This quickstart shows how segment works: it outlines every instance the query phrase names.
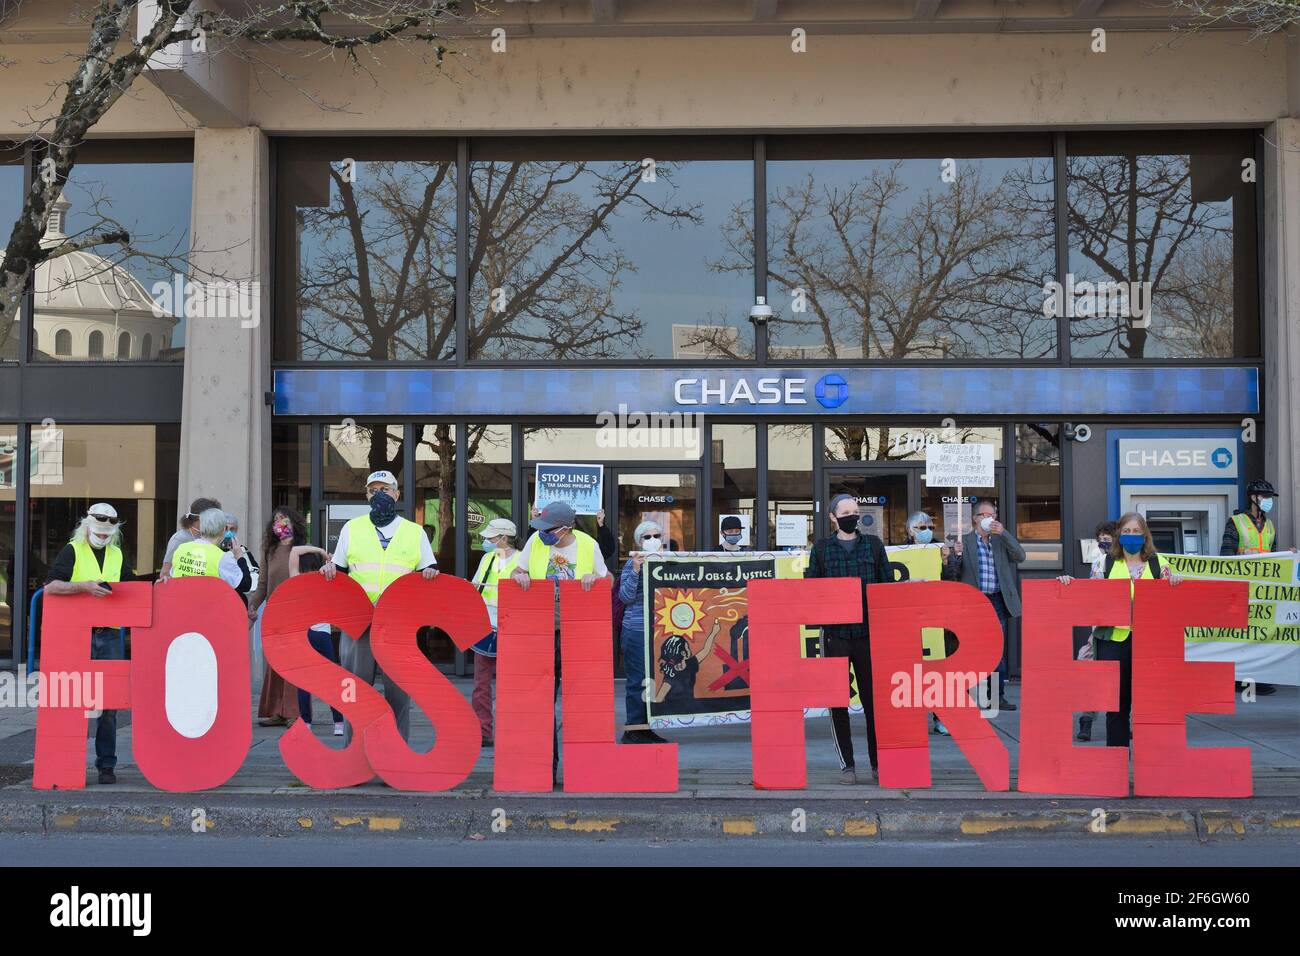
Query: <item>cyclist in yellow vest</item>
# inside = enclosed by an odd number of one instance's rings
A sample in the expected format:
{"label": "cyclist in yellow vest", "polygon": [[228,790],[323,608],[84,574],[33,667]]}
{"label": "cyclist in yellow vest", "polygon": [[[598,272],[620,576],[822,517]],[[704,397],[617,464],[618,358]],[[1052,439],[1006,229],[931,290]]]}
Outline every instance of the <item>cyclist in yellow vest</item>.
{"label": "cyclist in yellow vest", "polygon": [[492,685],[496,670],[498,583],[501,578],[508,578],[516,566],[519,554],[514,545],[517,529],[513,522],[505,518],[496,518],[489,522],[480,533],[484,554],[472,579],[479,588],[487,609],[492,631],[481,641],[474,645],[474,681],[471,702],[481,726],[483,748],[493,747],[494,731]]}
{"label": "cyclist in yellow vest", "polygon": [[[397,514],[396,507],[401,492],[396,478],[391,471],[381,470],[369,474],[365,485],[369,512],[349,520],[341,530],[332,559],[322,567],[321,574],[330,581],[340,569],[361,584],[372,603],[377,603],[389,584],[408,573],[418,570],[427,581],[437,576],[436,559],[422,526]],[[340,660],[344,668],[373,686],[377,677],[382,674],[374,658],[367,628],[358,638],[343,634],[340,640]],[[394,712],[399,731],[409,742],[410,698],[394,681],[384,678],[384,696]],[[350,745],[353,731],[349,721],[345,728],[345,744]]]}
{"label": "cyclist in yellow vest", "polygon": [[[579,580],[586,591],[598,580],[609,575],[604,558],[594,538],[576,529],[576,515],[572,507],[564,502],[552,502],[536,513],[529,525],[537,531],[526,542],[511,578],[526,590],[533,580],[553,580],[556,593],[554,618],[555,640],[555,692],[557,696],[561,678],[559,581],[564,580]],[[558,782],[558,740],[553,727],[553,782]]]}
{"label": "cyclist in yellow vest", "polygon": [[[1122,516],[1117,523],[1118,531],[1106,560],[1095,565],[1090,576],[1095,578],[1129,579],[1131,596],[1135,580],[1162,578],[1177,586],[1183,578],[1172,573],[1158,553],[1144,517],[1135,511]],[[1128,747],[1130,739],[1130,721],[1132,697],[1132,652],[1131,629],[1126,627],[1100,627],[1095,629],[1095,659],[1117,661],[1120,667],[1119,710],[1106,713],[1106,745]],[[1061,583],[1068,584],[1073,580],[1069,575],[1057,577]]]}
{"label": "cyclist in yellow vest", "polygon": [[[1236,511],[1226,525],[1221,543],[1220,556],[1266,554],[1276,550],[1276,530],[1269,517],[1278,496],[1275,488],[1268,480],[1256,479],[1247,486],[1248,509]],[[1257,682],[1254,689],[1257,695],[1268,695],[1277,692],[1274,684]],[[1245,683],[1237,681],[1238,690],[1244,689]],[[1290,550],[1296,552],[1294,545]]]}
{"label": "cyclist in yellow vest", "polygon": [[204,510],[199,516],[198,537],[177,547],[172,556],[171,579],[208,576],[220,578],[237,590],[244,578],[244,572],[239,563],[238,556],[235,552],[223,550],[221,544],[225,539],[228,521],[226,513],[218,507]]}
{"label": "cyclist in yellow vest", "polygon": [[[103,598],[111,593],[112,585],[119,582],[137,580],[121,549],[121,522],[115,509],[105,502],[91,505],[69,541],[56,556],[50,567],[44,587],[44,599],[63,595],[86,594]],[[96,764],[99,784],[115,784],[116,748],[116,711],[104,710],[96,721],[95,740]],[[95,660],[121,660],[124,656],[123,640],[117,628],[93,628],[91,638],[91,658]]]}

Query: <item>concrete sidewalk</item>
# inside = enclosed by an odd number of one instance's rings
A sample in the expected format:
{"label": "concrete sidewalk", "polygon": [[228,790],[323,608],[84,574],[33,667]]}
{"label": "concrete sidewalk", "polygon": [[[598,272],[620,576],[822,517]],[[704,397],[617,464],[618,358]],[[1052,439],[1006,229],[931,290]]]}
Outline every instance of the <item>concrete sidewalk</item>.
{"label": "concrete sidewalk", "polygon": [[[806,828],[830,835],[984,836],[1096,832],[1101,815],[1111,835],[1212,837],[1300,831],[1300,689],[1287,687],[1249,704],[1239,702],[1233,715],[1193,715],[1187,721],[1191,746],[1243,746],[1251,748],[1256,796],[1243,800],[1206,800],[1078,797],[986,792],[950,737],[930,736],[934,786],[925,790],[884,790],[863,775],[856,786],[842,786],[827,717],[806,721],[809,787],[800,791],[755,791],[752,786],[749,728],[744,723],[661,732],[679,746],[680,790],[672,794],[503,794],[492,791],[492,750],[483,751],[470,778],[455,790],[434,795],[398,792],[377,781],[344,791],[311,791],[286,770],[276,744],[284,728],[254,727],[253,744],[241,770],[224,787],[203,794],[167,795],[150,786],[132,762],[129,714],[120,715],[118,784],[99,787],[89,769],[86,790],[49,793],[30,789],[35,717],[33,710],[0,710],[0,830],[150,832],[189,826],[196,807],[211,831],[276,834],[321,832],[490,833],[494,811],[504,811],[517,833],[577,832],[672,836],[695,834],[771,835],[792,833],[792,813],[806,814]],[[1018,757],[1020,711],[1000,713],[993,722],[1011,753],[1013,788]],[[433,731],[423,713],[412,711],[412,743],[419,749],[432,744]],[[338,746],[327,711],[317,700],[314,732],[330,745]],[[859,768],[866,769],[864,725],[860,717],[852,718]],[[622,720],[621,681],[615,690],[617,719]],[[456,685],[468,698],[471,682],[457,679]],[[88,741],[88,767],[93,769],[93,741]],[[1011,684],[1007,696],[1018,699],[1018,684]]]}

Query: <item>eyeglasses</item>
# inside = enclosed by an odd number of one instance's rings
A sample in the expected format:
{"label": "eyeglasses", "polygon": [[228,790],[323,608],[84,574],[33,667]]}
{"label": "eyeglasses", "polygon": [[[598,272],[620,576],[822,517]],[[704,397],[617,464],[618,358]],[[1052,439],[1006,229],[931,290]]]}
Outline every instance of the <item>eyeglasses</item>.
{"label": "eyeglasses", "polygon": [[117,525],[122,519],[115,517],[111,517],[92,513],[87,516],[96,521]]}
{"label": "eyeglasses", "polygon": [[935,526],[931,524],[926,524],[924,525],[920,525],[914,526],[914,530],[934,530]]}
{"label": "eyeglasses", "polygon": [[661,540],[662,535],[658,533],[648,533],[642,536],[642,540]]}

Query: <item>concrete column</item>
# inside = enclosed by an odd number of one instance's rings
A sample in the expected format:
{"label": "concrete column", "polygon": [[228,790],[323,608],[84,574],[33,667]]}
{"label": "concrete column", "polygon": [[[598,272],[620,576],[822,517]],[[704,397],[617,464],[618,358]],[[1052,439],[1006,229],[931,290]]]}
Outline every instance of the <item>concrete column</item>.
{"label": "concrete column", "polygon": [[181,508],[200,495],[218,497],[226,510],[240,517],[242,540],[256,551],[270,496],[270,410],[263,399],[270,386],[269,360],[270,268],[270,170],[267,138],[258,127],[231,129],[198,129],[195,135],[191,249],[196,268],[234,282],[252,282],[252,319],[214,307],[210,297],[203,315],[187,317],[180,465]]}
{"label": "concrete column", "polygon": [[1265,175],[1265,225],[1263,321],[1265,445],[1265,471],[1280,493],[1273,517],[1281,546],[1300,545],[1300,503],[1295,499],[1300,491],[1300,119],[1284,118],[1270,125],[1266,130]]}

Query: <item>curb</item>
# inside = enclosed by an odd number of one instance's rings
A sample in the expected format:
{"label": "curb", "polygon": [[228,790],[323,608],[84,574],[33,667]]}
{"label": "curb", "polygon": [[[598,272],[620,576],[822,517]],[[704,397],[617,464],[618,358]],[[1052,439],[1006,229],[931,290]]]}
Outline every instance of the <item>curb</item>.
{"label": "curb", "polygon": [[197,795],[190,802],[88,803],[59,800],[37,801],[0,808],[0,833],[152,835],[184,833],[276,837],[352,834],[359,836],[456,839],[525,838],[576,838],[663,840],[702,838],[843,838],[872,841],[1029,839],[1068,836],[1102,836],[1108,838],[1226,840],[1300,835],[1300,812],[1295,809],[1123,809],[1110,811],[1079,808],[980,810],[967,808],[877,809],[847,800],[842,806],[774,811],[769,804],[747,812],[733,804],[684,807],[678,803],[633,811],[615,804],[564,810],[497,795],[490,799],[376,809],[375,805],[253,806],[214,802]]}

